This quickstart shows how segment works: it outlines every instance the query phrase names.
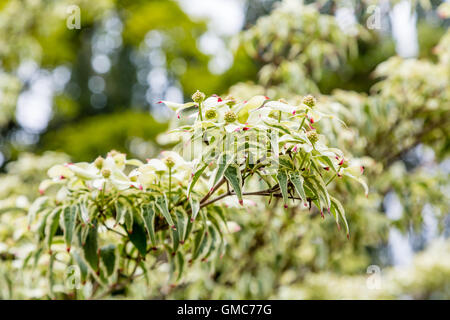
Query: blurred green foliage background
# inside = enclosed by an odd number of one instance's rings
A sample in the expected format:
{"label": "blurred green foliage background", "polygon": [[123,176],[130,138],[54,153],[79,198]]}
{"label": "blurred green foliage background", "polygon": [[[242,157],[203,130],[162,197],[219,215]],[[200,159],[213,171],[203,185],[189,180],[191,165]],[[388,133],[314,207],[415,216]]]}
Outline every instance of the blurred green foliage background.
{"label": "blurred green foliage background", "polygon": [[[398,40],[393,35],[395,18],[388,18],[394,12],[395,0],[387,8],[377,1],[311,1],[235,0],[233,10],[219,0],[202,10],[200,1],[59,0],[3,0],[0,7],[0,298],[47,298],[46,258],[34,260],[33,235],[26,231],[25,214],[32,200],[38,196],[37,185],[52,164],[70,161],[91,161],[98,155],[116,149],[142,159],[155,156],[161,149],[172,145],[159,134],[168,128],[171,115],[158,101],[162,100],[187,101],[195,90],[247,99],[256,94],[293,100],[308,93],[316,94],[327,111],[338,115],[348,126],[344,127],[331,121],[321,121],[320,128],[334,138],[333,144],[358,157],[365,157],[370,194],[368,198],[358,195],[357,186],[350,184],[337,190],[345,200],[352,232],[350,242],[338,234],[331,218],[322,222],[317,211],[309,214],[294,209],[286,214],[274,204],[242,210],[229,208],[229,218],[241,226],[241,231],[229,235],[229,249],[221,261],[193,266],[185,280],[174,288],[164,281],[164,260],[150,276],[111,297],[152,298],[316,298],[320,299],[347,298],[450,298],[449,192],[450,65],[449,6],[438,1],[411,1],[418,51],[409,59],[397,58]],[[367,287],[368,268],[373,264],[383,269],[381,289],[372,290]],[[372,4],[381,11],[380,28],[372,30],[366,26]],[[223,20],[238,26],[240,33],[230,34],[218,32],[214,20]],[[71,5],[80,9],[80,28],[68,28],[77,12]],[[345,26],[349,19],[341,8],[351,8],[353,24]],[[70,294],[61,288],[59,298],[71,298]],[[28,268],[33,263],[40,268]]]}

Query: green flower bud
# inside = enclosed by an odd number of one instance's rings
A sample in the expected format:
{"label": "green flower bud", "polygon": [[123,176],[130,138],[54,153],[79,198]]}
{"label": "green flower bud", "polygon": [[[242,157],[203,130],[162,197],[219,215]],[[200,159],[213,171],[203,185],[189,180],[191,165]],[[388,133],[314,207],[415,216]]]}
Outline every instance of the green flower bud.
{"label": "green flower bud", "polygon": [[112,150],[108,153],[108,157],[109,156],[113,157],[119,154],[119,152],[118,151],[113,149],[114,150]]}
{"label": "green flower bud", "polygon": [[164,162],[168,168],[170,168],[174,167],[175,163],[175,162],[172,157],[167,157],[163,159]]}
{"label": "green flower bud", "polygon": [[224,116],[224,120],[228,123],[231,123],[236,121],[237,120],[237,116],[236,115],[233,111],[229,110],[231,111],[227,111]]}
{"label": "green flower bud", "polygon": [[208,120],[212,120],[217,118],[217,113],[214,109],[210,109],[205,112],[205,118]]}
{"label": "green flower bud", "polygon": [[103,169],[101,172],[102,176],[105,178],[109,178],[111,174],[111,170],[109,169]]}
{"label": "green flower bud", "polygon": [[205,100],[206,97],[204,93],[199,91],[198,89],[192,96],[192,100],[197,103],[200,103]]}
{"label": "green flower bud", "polygon": [[231,100],[227,102],[228,107],[229,106],[234,106],[232,105],[236,104],[236,102],[234,98],[232,96],[228,95],[225,99],[226,100]]}
{"label": "green flower bud", "polygon": [[316,104],[316,100],[313,95],[308,95],[303,98],[302,103],[310,107],[311,108],[313,108]]}
{"label": "green flower bud", "polygon": [[97,169],[101,169],[103,166],[104,159],[100,156],[99,157],[98,156],[94,162],[94,164]]}
{"label": "green flower bud", "polygon": [[319,140],[319,136],[315,130],[310,130],[312,131],[308,131],[306,134],[308,138],[311,142],[312,143],[314,144],[315,143]]}

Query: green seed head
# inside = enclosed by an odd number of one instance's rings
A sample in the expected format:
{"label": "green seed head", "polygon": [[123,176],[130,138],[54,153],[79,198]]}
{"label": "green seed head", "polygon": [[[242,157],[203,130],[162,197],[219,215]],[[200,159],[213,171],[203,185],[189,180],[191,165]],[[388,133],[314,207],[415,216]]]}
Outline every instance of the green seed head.
{"label": "green seed head", "polygon": [[208,120],[212,120],[217,118],[217,113],[214,109],[210,109],[205,112],[205,118]]}
{"label": "green seed head", "polygon": [[308,95],[303,98],[302,103],[310,107],[311,108],[313,108],[316,104],[316,100],[313,95]]}
{"label": "green seed head", "polygon": [[107,169],[103,169],[101,172],[103,177],[105,178],[109,178],[111,174],[111,170]]}
{"label": "green seed head", "polygon": [[103,167],[103,163],[104,159],[100,156],[99,157],[98,156],[94,162],[94,164],[97,169],[101,169]]}
{"label": "green seed head", "polygon": [[228,123],[231,123],[236,121],[237,120],[237,116],[236,115],[233,111],[229,110],[231,111],[227,111],[224,116],[224,120]]}
{"label": "green seed head", "polygon": [[168,168],[170,168],[174,167],[175,163],[175,162],[172,157],[167,157],[163,159],[164,162]]}
{"label": "green seed head", "polygon": [[312,130],[310,132],[309,130],[306,134],[308,138],[311,142],[311,143],[315,143],[319,140],[319,136],[316,131]]}
{"label": "green seed head", "polygon": [[108,154],[108,156],[113,157],[119,154],[120,153],[116,150],[111,150]]}
{"label": "green seed head", "polygon": [[236,103],[235,99],[231,96],[230,95],[226,97],[225,100],[229,100],[227,103],[228,106],[233,106],[235,103],[236,105]]}
{"label": "green seed head", "polygon": [[197,103],[200,103],[205,100],[206,97],[204,93],[199,91],[198,89],[192,96],[192,100]]}

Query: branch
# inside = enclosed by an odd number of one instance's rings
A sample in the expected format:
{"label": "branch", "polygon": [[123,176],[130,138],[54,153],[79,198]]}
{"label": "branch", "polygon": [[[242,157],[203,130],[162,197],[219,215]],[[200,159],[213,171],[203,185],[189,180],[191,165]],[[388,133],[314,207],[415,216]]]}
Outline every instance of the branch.
{"label": "branch", "polygon": [[[279,198],[283,198],[281,194],[276,194],[273,192],[277,190],[277,186],[274,187],[270,189],[251,192],[245,192],[241,195],[246,196],[271,196]],[[233,192],[227,192],[209,201],[205,202],[200,205],[200,208],[202,208],[231,195],[237,195]],[[297,197],[290,196],[287,198],[291,199],[296,200],[302,200],[301,198]]]}
{"label": "branch", "polygon": [[218,190],[226,181],[225,177],[223,177],[206,195],[201,199],[200,204],[201,204],[208,200],[214,192]]}

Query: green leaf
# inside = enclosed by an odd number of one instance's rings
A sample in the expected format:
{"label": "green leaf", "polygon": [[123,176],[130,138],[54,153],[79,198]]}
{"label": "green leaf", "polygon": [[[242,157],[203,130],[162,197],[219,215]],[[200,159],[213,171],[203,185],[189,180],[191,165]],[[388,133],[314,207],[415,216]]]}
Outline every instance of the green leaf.
{"label": "green leaf", "polygon": [[80,220],[84,223],[88,223],[89,221],[89,212],[88,210],[85,202],[80,202],[78,206],[79,206],[79,212]]}
{"label": "green leaf", "polygon": [[116,255],[116,249],[115,245],[111,244],[106,246],[105,246],[100,249],[100,255],[103,266],[104,265],[107,276],[111,276],[114,272],[116,268],[116,260],[117,262]]}
{"label": "green leaf", "polygon": [[335,172],[337,172],[336,168],[335,168],[333,163],[328,156],[321,156],[320,159],[322,159],[326,163],[329,168],[330,168]]}
{"label": "green leaf", "polygon": [[308,206],[307,203],[307,197],[303,186],[304,180],[303,176],[300,173],[296,172],[291,174],[290,175],[290,180],[292,183],[296,192],[298,195],[302,200],[302,204],[306,207]]}
{"label": "green leaf", "polygon": [[213,176],[214,178],[211,183],[210,186],[211,188],[217,184],[224,174],[224,173],[228,167],[232,162],[234,158],[234,157],[225,152],[220,155],[220,156],[217,163],[218,163],[217,167]]}
{"label": "green leaf", "polygon": [[75,251],[72,255],[74,256],[76,262],[79,267],[80,271],[81,279],[82,282],[85,282],[87,277],[88,271],[88,267],[85,262],[79,254],[79,253]]}
{"label": "green leaf", "polygon": [[134,226],[133,221],[134,223],[133,213],[133,209],[132,207],[127,205],[125,211],[124,215],[125,221],[125,226],[127,229],[128,233],[129,233],[133,232],[133,228]]}
{"label": "green leaf", "polygon": [[75,228],[76,219],[77,215],[77,211],[78,207],[76,205],[72,205],[72,206],[64,208],[63,213],[64,236],[67,248],[67,251],[70,251],[73,235]]}
{"label": "green leaf", "polygon": [[196,219],[197,215],[199,212],[200,208],[200,204],[199,200],[193,197],[192,196],[189,200],[191,208],[191,220],[192,222]]}
{"label": "green leaf", "polygon": [[30,207],[28,213],[28,225],[31,225],[35,219],[37,214],[47,207],[46,206],[48,203],[49,198],[47,197],[40,197],[36,199]]}
{"label": "green leaf", "polygon": [[186,227],[186,219],[184,214],[182,210],[178,208],[175,211],[177,219],[177,223],[176,223],[179,240],[182,242],[184,242],[185,231]]}
{"label": "green leaf", "polygon": [[60,207],[56,207],[51,213],[47,219],[46,227],[45,229],[46,243],[49,250],[51,251],[51,246],[53,238],[58,228],[59,224],[59,220],[61,212],[62,209]]}
{"label": "green leaf", "polygon": [[155,247],[157,243],[155,231],[155,219],[156,213],[155,208],[153,202],[152,204],[144,205],[141,209],[143,220],[145,224],[148,234],[149,234],[151,243],[153,247]]}
{"label": "green leaf", "polygon": [[206,229],[207,231],[206,225],[204,225],[201,230],[199,230],[196,234],[194,241],[194,244],[192,258],[194,260],[198,257],[201,252],[201,247],[205,238],[206,238]]}
{"label": "green leaf", "polygon": [[323,197],[326,202],[327,206],[327,208],[330,208],[331,204],[330,197],[326,186],[321,176],[317,175],[315,175],[315,180],[314,178],[315,183],[319,190],[322,194]]}
{"label": "green leaf", "polygon": [[344,208],[340,202],[335,198],[330,196],[332,206],[331,207],[331,211],[335,210],[337,214],[341,218],[344,223],[345,228],[346,230],[347,238],[349,238],[349,226],[346,217]]}
{"label": "green leaf", "polygon": [[203,258],[203,260],[207,260],[215,250],[216,248],[216,232],[214,227],[209,225],[208,232],[211,236],[211,238],[210,245],[206,254]]}
{"label": "green leaf", "polygon": [[132,230],[133,231],[128,234],[130,240],[133,244],[138,250],[142,257],[145,257],[147,253],[147,238],[145,229],[143,225],[138,219],[134,219]]}
{"label": "green leaf", "polygon": [[88,231],[87,233],[86,240],[83,247],[82,248],[83,252],[83,256],[86,261],[91,268],[96,272],[98,271],[99,258],[98,255],[98,237],[97,228],[95,227],[87,227]]}
{"label": "green leaf", "polygon": [[182,277],[184,269],[185,261],[184,255],[179,251],[178,253],[177,251],[177,259],[178,273],[177,282]]}
{"label": "green leaf", "polygon": [[319,192],[314,184],[312,179],[305,179],[304,182],[304,184],[307,189],[304,191],[309,190],[310,192],[316,199],[314,200],[313,201],[321,212],[323,215],[323,208],[325,207],[323,204],[323,202]]}
{"label": "green leaf", "polygon": [[52,212],[53,211],[48,209],[44,211],[45,213],[42,217],[40,222],[38,228],[37,232],[39,236],[39,240],[41,241],[45,239],[46,231],[45,233],[46,228],[47,220],[50,215]]}
{"label": "green leaf", "polygon": [[176,254],[174,253],[177,252],[179,246],[180,240],[178,232],[178,230],[174,229],[171,230],[172,242],[172,254]]}
{"label": "green leaf", "polygon": [[242,206],[243,203],[242,192],[242,179],[241,172],[238,165],[236,164],[232,164],[226,169],[224,174],[238,198],[239,202]]}
{"label": "green leaf", "polygon": [[194,173],[192,177],[188,186],[187,193],[187,197],[190,197],[191,192],[193,188],[201,176],[204,171],[207,167],[207,166],[205,163],[202,167]]}
{"label": "green leaf", "polygon": [[115,204],[116,215],[115,220],[116,218],[116,224],[121,224],[123,220],[124,222],[126,212],[126,208],[124,204],[120,201],[117,201]]}
{"label": "green leaf", "polygon": [[165,196],[161,196],[156,199],[156,205],[160,212],[164,217],[171,228],[175,228],[174,223],[168,209],[168,206],[166,196],[164,195]]}
{"label": "green leaf", "polygon": [[188,220],[186,230],[185,235],[183,239],[184,242],[187,241],[187,240],[189,236],[192,231],[193,226],[195,219],[197,216],[200,210],[200,205],[198,200],[192,197],[188,200],[190,200],[190,203],[192,212],[191,216]]}
{"label": "green leaf", "polygon": [[56,255],[57,254],[51,253],[49,263],[47,272],[47,276],[49,284],[49,289],[50,295],[53,299],[54,297],[54,292],[53,288],[54,284],[55,284],[53,275],[54,263]]}
{"label": "green leaf", "polygon": [[288,180],[286,172],[285,172],[281,170],[279,172],[278,170],[277,178],[280,188],[284,202],[285,206],[287,206],[288,198],[289,200],[288,191]]}

